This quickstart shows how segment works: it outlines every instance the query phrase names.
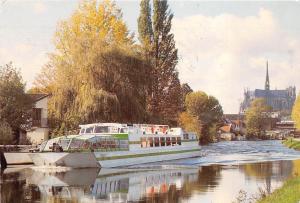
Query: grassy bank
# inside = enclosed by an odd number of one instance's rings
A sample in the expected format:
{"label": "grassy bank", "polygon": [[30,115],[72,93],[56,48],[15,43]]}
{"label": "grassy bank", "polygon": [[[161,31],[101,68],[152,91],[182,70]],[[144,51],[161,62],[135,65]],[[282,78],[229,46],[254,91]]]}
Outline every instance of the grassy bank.
{"label": "grassy bank", "polygon": [[294,138],[290,138],[288,139],[283,141],[283,144],[288,147],[296,150],[300,150],[300,141],[298,140],[292,139]]}
{"label": "grassy bank", "polygon": [[[300,201],[300,177],[295,171],[295,176],[289,179],[284,183],[282,187],[274,191],[273,193],[266,197],[258,201],[258,203],[299,203]],[[296,140],[292,138],[291,138],[284,140],[282,143],[286,146],[293,149],[298,150],[300,150],[300,140]]]}
{"label": "grassy bank", "polygon": [[282,187],[276,190],[270,195],[257,202],[259,203],[298,203],[300,200],[300,177],[298,176],[297,176],[286,181]]}

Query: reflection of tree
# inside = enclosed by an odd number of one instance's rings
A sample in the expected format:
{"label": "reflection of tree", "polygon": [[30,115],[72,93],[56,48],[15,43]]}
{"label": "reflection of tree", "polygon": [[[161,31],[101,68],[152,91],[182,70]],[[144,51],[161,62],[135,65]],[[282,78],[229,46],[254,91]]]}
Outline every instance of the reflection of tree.
{"label": "reflection of tree", "polygon": [[253,177],[257,179],[262,180],[268,177],[272,177],[272,176],[277,179],[280,180],[284,177],[288,177],[292,170],[292,162],[290,161],[277,161],[275,162],[270,162],[256,163],[246,164],[241,166],[240,169],[245,172],[246,176],[251,177]]}
{"label": "reflection of tree", "polygon": [[192,192],[195,191],[201,192],[205,192],[215,187],[219,184],[219,180],[221,179],[221,166],[217,165],[213,165],[209,166],[203,166],[199,169],[198,174],[197,182],[192,182],[186,181],[183,186],[182,189],[182,196],[185,197],[190,197]]}
{"label": "reflection of tree", "polygon": [[30,187],[26,185],[26,180],[21,178],[19,173],[14,173],[10,174],[3,174],[2,180],[3,182],[0,187],[1,191],[1,202],[21,202],[19,203],[31,201],[38,200],[40,199],[40,195],[38,191],[33,187]]}
{"label": "reflection of tree", "polygon": [[291,176],[292,175],[299,176],[300,174],[300,160],[294,160],[293,163],[293,168]]}
{"label": "reflection of tree", "polygon": [[247,177],[253,177],[257,179],[262,180],[268,177],[272,176],[272,169],[273,163],[271,162],[266,162],[262,163],[256,163],[246,164],[242,166],[241,165],[241,169],[243,169]]}
{"label": "reflection of tree", "polygon": [[265,181],[266,187],[267,192],[270,193],[272,188],[271,183],[272,179],[281,181],[282,179],[287,177],[291,174],[292,170],[292,162],[290,161],[278,161],[274,162],[270,162],[256,163],[242,165],[240,169],[244,171],[245,175],[249,177],[249,178],[253,177],[257,179],[258,180]]}
{"label": "reflection of tree", "polygon": [[215,187],[219,184],[219,180],[221,179],[221,166],[219,165],[212,165],[210,166],[205,166],[201,167],[201,170],[199,170],[198,177],[198,191],[206,192],[206,191]]}

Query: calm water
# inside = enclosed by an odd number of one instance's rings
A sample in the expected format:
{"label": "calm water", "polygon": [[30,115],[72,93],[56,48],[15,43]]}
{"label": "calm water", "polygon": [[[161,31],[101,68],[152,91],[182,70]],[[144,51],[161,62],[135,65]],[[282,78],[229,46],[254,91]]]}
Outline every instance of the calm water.
{"label": "calm water", "polygon": [[300,153],[283,147],[278,141],[265,141],[261,142],[225,142],[213,144],[203,148],[205,157],[138,166],[124,169],[85,169],[56,172],[52,171],[40,171],[35,168],[15,169],[9,169],[2,175],[0,188],[1,192],[1,202],[107,202],[193,202],[224,203],[237,201],[238,196],[243,196],[246,202],[252,202],[259,194],[259,188],[268,193],[280,186],[284,180],[294,174],[300,174]]}

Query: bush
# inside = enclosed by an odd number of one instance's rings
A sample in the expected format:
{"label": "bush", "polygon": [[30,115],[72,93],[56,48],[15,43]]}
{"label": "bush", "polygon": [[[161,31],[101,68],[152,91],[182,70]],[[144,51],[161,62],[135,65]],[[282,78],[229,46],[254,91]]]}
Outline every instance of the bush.
{"label": "bush", "polygon": [[3,121],[1,121],[0,124],[0,144],[4,145],[7,144],[12,144],[14,138],[13,133],[13,132],[10,126],[7,122]]}

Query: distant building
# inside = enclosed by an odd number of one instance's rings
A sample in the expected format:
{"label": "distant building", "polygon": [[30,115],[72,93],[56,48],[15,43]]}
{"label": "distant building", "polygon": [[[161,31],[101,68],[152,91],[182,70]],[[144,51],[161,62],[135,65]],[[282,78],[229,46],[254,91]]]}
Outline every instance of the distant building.
{"label": "distant building", "polygon": [[254,90],[255,91],[245,90],[244,95],[244,99],[240,107],[240,112],[243,114],[250,105],[253,100],[257,98],[261,98],[265,99],[268,105],[272,107],[272,111],[275,112],[279,112],[284,115],[290,115],[293,106],[296,98],[296,87],[291,86],[285,89],[279,90],[271,90],[270,87],[269,74],[268,67],[268,63],[267,61],[266,68],[266,74],[265,89],[256,89]]}
{"label": "distant building", "polygon": [[242,135],[246,134],[245,116],[246,115],[232,114],[224,114],[223,117],[223,126],[219,129],[221,133],[224,133],[228,131],[228,127],[229,125],[230,132],[236,134],[234,135],[242,134]]}
{"label": "distant building", "polygon": [[48,139],[49,138],[48,117],[48,99],[49,95],[47,94],[29,94],[29,96],[33,99],[34,103],[30,120],[30,124],[27,130],[27,137],[32,144],[39,144]]}

